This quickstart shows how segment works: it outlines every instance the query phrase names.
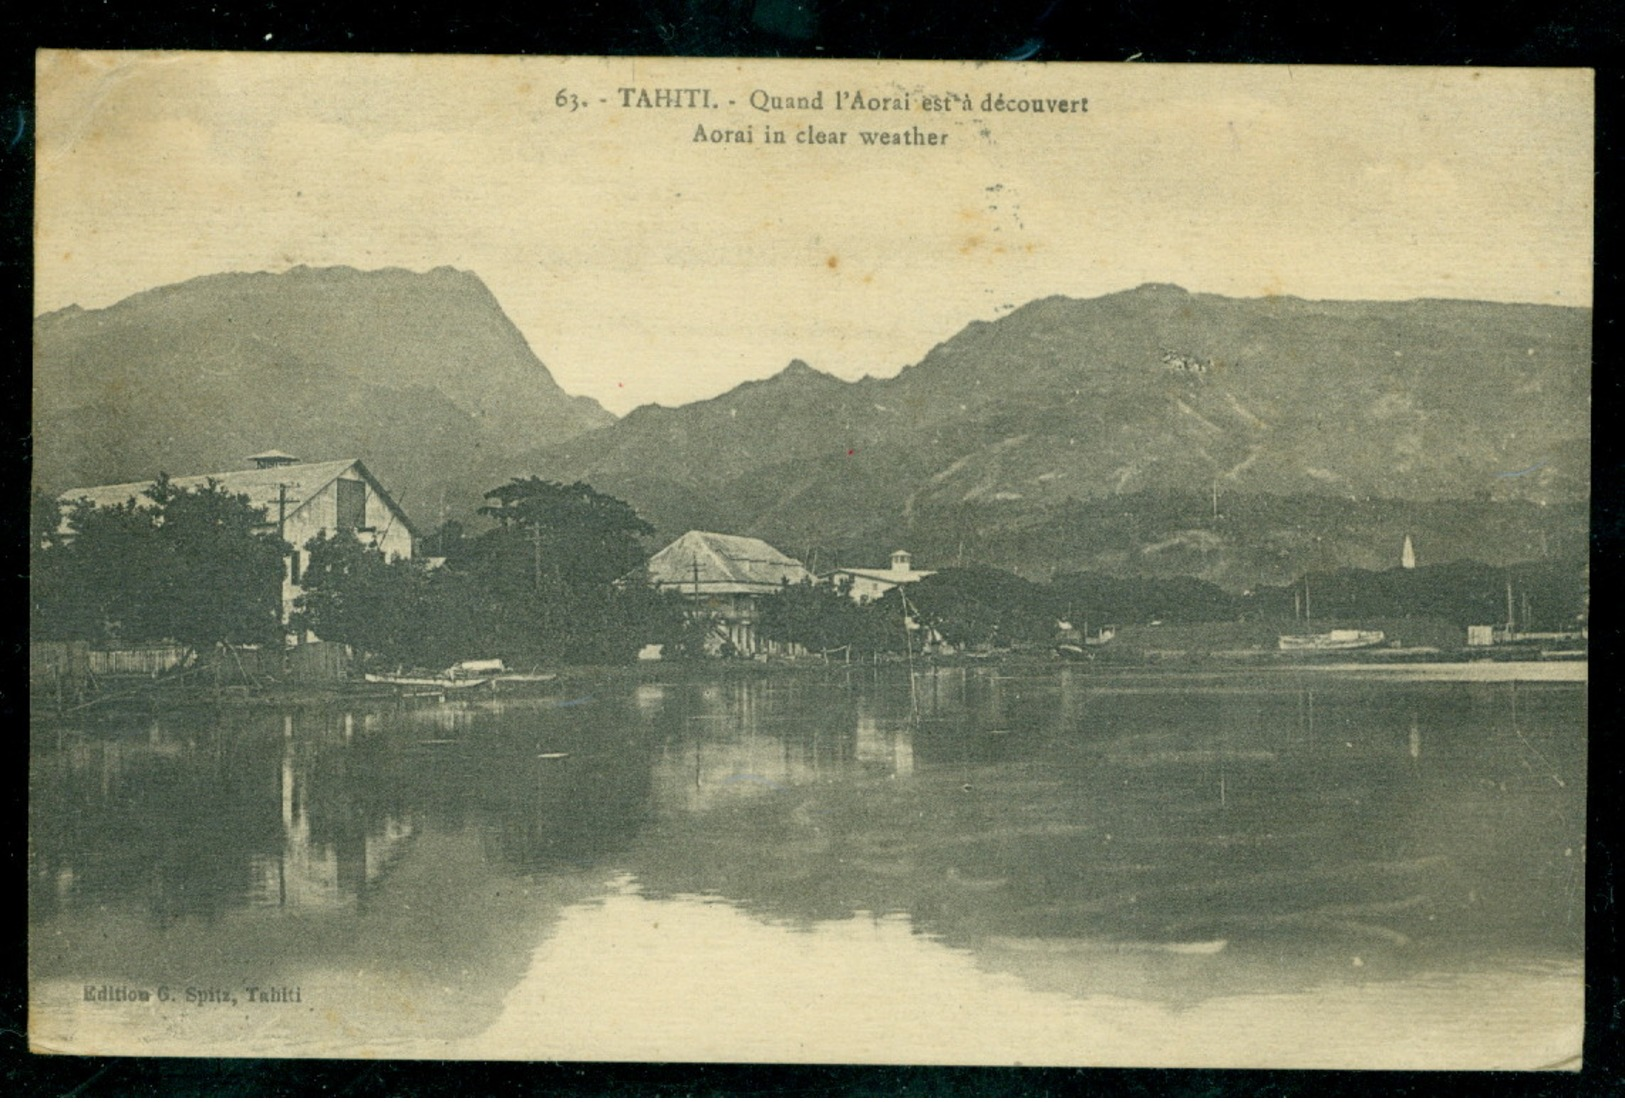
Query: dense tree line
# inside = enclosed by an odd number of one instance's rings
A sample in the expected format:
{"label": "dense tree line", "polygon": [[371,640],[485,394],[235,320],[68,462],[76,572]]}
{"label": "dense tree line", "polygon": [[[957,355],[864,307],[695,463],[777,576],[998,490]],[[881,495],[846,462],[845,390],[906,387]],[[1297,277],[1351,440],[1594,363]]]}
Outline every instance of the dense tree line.
{"label": "dense tree line", "polygon": [[[1187,578],[1122,578],[1090,574],[1066,575],[1044,585],[992,567],[948,568],[864,604],[830,587],[794,586],[764,603],[761,632],[776,641],[797,643],[816,651],[853,647],[858,653],[897,652],[933,640],[959,648],[1047,646],[1055,642],[1060,622],[1073,622],[1077,626],[1189,620],[1238,619],[1240,600],[1208,582]],[[904,634],[905,618],[915,629]]]}
{"label": "dense tree line", "polygon": [[[500,658],[514,665],[629,662],[646,643],[664,644],[667,656],[700,655],[706,628],[678,594],[651,589],[639,576],[653,528],[628,505],[579,482],[568,485],[532,477],[513,480],[486,493],[490,529],[471,535],[453,523],[423,542],[415,559],[391,560],[347,531],[308,542],[300,598],[289,628],[352,645],[378,664],[438,668],[468,658]],[[989,566],[945,569],[871,602],[855,602],[848,588],[796,584],[760,601],[757,631],[763,638],[820,652],[900,653],[934,639],[962,648],[1048,646],[1062,621],[1084,626],[1243,621],[1352,626],[1364,620],[1423,618],[1454,625],[1513,623],[1521,631],[1570,631],[1585,624],[1589,578],[1584,562],[1556,559],[1501,567],[1465,562],[1380,571],[1343,569],[1306,574],[1291,585],[1234,593],[1197,578],[1062,574],[1043,584]],[[109,507],[36,498],[33,521],[32,612],[34,637],[101,642],[272,643],[283,637],[281,585],[288,548],[262,510],[213,484],[182,490],[162,477],[138,497]]]}
{"label": "dense tree line", "polygon": [[1574,631],[1586,623],[1590,571],[1584,562],[1546,560],[1500,567],[1470,561],[1383,571],[1348,569],[1306,575],[1293,586],[1260,589],[1243,603],[1248,614],[1260,619],[1285,619],[1300,614],[1312,620],[1416,617],[1437,619],[1462,627],[1472,624],[1504,625],[1510,621],[1520,631]]}
{"label": "dense tree line", "polygon": [[37,639],[84,639],[99,643],[172,640],[195,646],[268,643],[281,637],[281,579],[287,546],[245,495],[231,495],[212,482],[193,489],[178,488],[162,476],[138,497],[107,507],[80,500],[63,511],[53,498],[37,495],[32,512],[31,629]]}
{"label": "dense tree line", "polygon": [[871,603],[859,604],[830,587],[793,586],[764,604],[761,632],[769,638],[819,651],[851,646],[858,652],[902,652],[910,643],[900,629],[905,613],[916,626],[914,646],[927,635],[961,648],[1047,646],[1055,642],[1060,622],[1093,631],[1109,625],[1242,622],[1353,626],[1365,620],[1429,619],[1465,629],[1470,624],[1506,624],[1509,615],[1519,631],[1573,631],[1585,624],[1589,576],[1583,562],[1539,561],[1504,568],[1469,562],[1384,571],[1342,570],[1304,575],[1295,584],[1235,593],[1200,579],[1187,577],[1121,577],[1095,573],[1059,574],[1046,585],[989,567],[947,568]]}

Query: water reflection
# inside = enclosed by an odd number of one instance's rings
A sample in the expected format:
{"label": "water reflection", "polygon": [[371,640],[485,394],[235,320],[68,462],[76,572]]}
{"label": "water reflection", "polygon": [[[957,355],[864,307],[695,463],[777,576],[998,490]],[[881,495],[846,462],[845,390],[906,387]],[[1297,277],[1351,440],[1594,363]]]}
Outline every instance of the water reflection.
{"label": "water reflection", "polygon": [[157,719],[114,718],[96,727],[40,733],[32,764],[31,891],[37,913],[138,900],[159,920],[246,906],[333,908],[360,903],[426,827],[452,832],[475,827],[490,858],[510,871],[534,872],[559,864],[591,866],[631,836],[642,821],[650,792],[647,743],[630,727],[620,739],[601,738],[594,724],[561,709],[442,705],[365,713],[305,711],[281,715],[180,713]]}
{"label": "water reflection", "polygon": [[[78,978],[116,958],[92,946],[136,915],[153,955],[234,960],[247,954],[283,970],[332,968],[364,951],[437,974],[481,975],[489,1015],[560,933],[591,941],[595,910],[627,897],[672,910],[674,952],[683,953],[688,900],[709,899],[741,915],[806,932],[883,918],[888,932],[957,953],[953,959],[1068,999],[1133,998],[1179,1007],[1226,998],[1579,959],[1583,916],[1585,699],[1582,685],[1371,681],[1306,673],[1248,677],[960,667],[916,671],[835,668],[614,681],[556,699],[379,705],[363,710],[132,715],[34,731],[30,852],[35,979]],[[621,953],[606,922],[597,951]]]}
{"label": "water reflection", "polygon": [[806,708],[793,690],[734,686],[738,710],[711,714],[668,702],[653,721],[664,737],[656,768],[660,829],[640,838],[630,865],[651,894],[718,893],[761,914],[815,922],[868,913],[907,913],[920,931],[959,944],[1037,951],[1100,940],[1179,949],[1197,945],[1302,957],[1323,968],[1395,969],[1480,951],[1578,952],[1583,836],[1583,699],[1573,686],[1184,684],[1049,675],[1030,678],[947,669],[925,679],[917,724],[895,682],[851,694],[839,710]]}

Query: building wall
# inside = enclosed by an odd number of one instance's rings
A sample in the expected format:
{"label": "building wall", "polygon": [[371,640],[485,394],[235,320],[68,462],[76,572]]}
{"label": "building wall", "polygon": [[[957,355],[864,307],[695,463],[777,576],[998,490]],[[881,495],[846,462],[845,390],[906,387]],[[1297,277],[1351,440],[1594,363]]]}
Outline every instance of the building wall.
{"label": "building wall", "polygon": [[[327,485],[319,494],[286,518],[285,537],[298,547],[317,535],[336,531],[338,516],[338,479]],[[364,479],[357,478],[365,487],[367,530],[363,528],[362,535],[376,538],[382,550],[390,557],[411,558],[412,544],[410,531],[398,516],[394,516],[389,506]]]}
{"label": "building wall", "polygon": [[889,583],[882,582],[875,579],[858,576],[853,579],[851,594],[855,600],[866,601],[876,600],[894,587]]}
{"label": "building wall", "polygon": [[849,577],[852,581],[850,596],[855,602],[875,601],[895,587],[895,583],[888,582],[862,575],[850,575],[844,572],[836,572],[830,576],[832,584],[840,587]]}
{"label": "building wall", "polygon": [[[295,601],[304,591],[294,578],[302,573],[308,556],[305,546],[311,539],[337,531],[338,513],[338,480],[334,480],[301,507],[289,512],[283,522],[283,537],[294,549],[283,575],[283,601],[284,617],[292,613]],[[366,522],[371,531],[363,529],[360,534],[363,540],[375,541],[388,558],[412,558],[412,535],[404,522],[364,478],[357,478],[366,489]],[[271,519],[274,523],[277,518],[273,507]],[[348,472],[342,477],[358,477]]]}

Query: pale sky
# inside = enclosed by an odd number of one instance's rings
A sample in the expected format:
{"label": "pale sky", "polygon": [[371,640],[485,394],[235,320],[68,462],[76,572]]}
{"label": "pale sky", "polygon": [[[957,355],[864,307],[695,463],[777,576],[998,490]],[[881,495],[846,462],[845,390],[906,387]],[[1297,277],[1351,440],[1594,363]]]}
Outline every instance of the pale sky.
{"label": "pale sky", "polygon": [[[1157,281],[1230,296],[1287,294],[1310,298],[1458,298],[1591,305],[1593,84],[1589,71],[515,58],[173,53],[43,54],[39,61],[36,310],[105,306],[139,290],[221,271],[279,271],[295,265],[468,269],[481,277],[561,385],[621,413],[643,403],[681,404],[778,371],[795,357],[842,378],[893,374],[969,323],[1050,294],[1091,297]],[[642,109],[622,106],[621,88],[709,88],[713,108]],[[1088,100],[1086,113],[1036,115],[981,110],[984,96]],[[857,131],[911,129],[947,135],[943,146],[864,147]],[[910,96],[907,111],[835,111],[835,96]],[[750,95],[809,96],[822,91],[823,109],[752,110]],[[922,94],[968,93],[971,111],[925,112]],[[697,143],[697,128],[751,130],[752,144]],[[796,144],[805,126],[848,135],[843,145]],[[576,112],[557,106],[561,89],[586,100]],[[763,143],[764,124],[785,129],[785,145]]]}

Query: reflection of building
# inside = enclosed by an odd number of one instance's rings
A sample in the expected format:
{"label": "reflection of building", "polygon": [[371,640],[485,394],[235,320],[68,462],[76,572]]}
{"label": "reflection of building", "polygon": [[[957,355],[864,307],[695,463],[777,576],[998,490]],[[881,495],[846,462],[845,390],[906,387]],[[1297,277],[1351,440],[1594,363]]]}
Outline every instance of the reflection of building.
{"label": "reflection of building", "polygon": [[784,584],[796,584],[811,578],[804,566],[760,539],[691,530],[653,556],[647,566],[648,581],[657,588],[676,591],[689,599],[696,613],[710,621],[711,633],[707,646],[718,651],[728,648],[739,654],[769,653],[777,648],[757,637],[758,601],[764,596],[778,592]]}
{"label": "reflection of building", "polygon": [[852,600],[860,602],[875,600],[898,585],[911,584],[931,575],[936,571],[914,569],[911,565],[911,556],[906,550],[893,551],[890,568],[838,568],[820,575],[818,580],[838,587],[850,581]]}
{"label": "reflection of building", "polygon": [[859,763],[879,765],[886,774],[896,777],[905,777],[913,774],[914,764],[912,726],[905,721],[885,721],[860,704],[856,718],[855,739],[855,758]]}
{"label": "reflection of building", "polygon": [[690,682],[677,691],[663,695],[658,715],[651,706],[650,714],[665,733],[651,772],[655,803],[664,810],[698,811],[774,798],[789,789],[842,775],[853,763],[853,737],[842,709],[811,710],[800,706],[783,684],[748,678],[742,681]]}
{"label": "reflection of building", "polygon": [[[170,479],[171,486],[186,490],[201,489],[212,481],[230,495],[246,495],[251,505],[264,511],[270,529],[278,532],[292,547],[284,568],[283,609],[285,619],[301,591],[299,584],[305,545],[312,537],[349,530],[390,557],[411,558],[414,532],[409,519],[372,474],[356,458],[306,464],[278,451],[251,457],[255,468]],[[150,481],[69,489],[58,496],[64,510],[83,499],[102,507],[122,505],[132,500],[142,503]]]}
{"label": "reflection of building", "polygon": [[279,855],[258,857],[252,864],[259,902],[307,909],[346,906],[367,892],[407,850],[417,832],[411,815],[362,808],[358,790],[365,786],[350,771],[355,767],[350,747],[355,736],[355,715],[346,712],[341,716],[283,717],[284,743],[279,772],[279,805],[283,842]]}

